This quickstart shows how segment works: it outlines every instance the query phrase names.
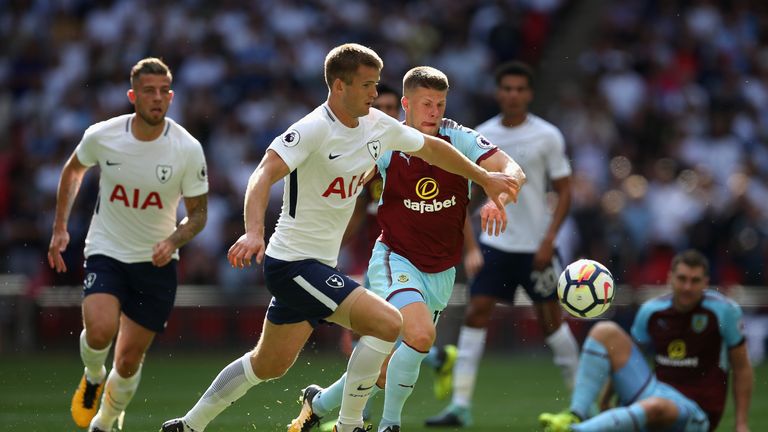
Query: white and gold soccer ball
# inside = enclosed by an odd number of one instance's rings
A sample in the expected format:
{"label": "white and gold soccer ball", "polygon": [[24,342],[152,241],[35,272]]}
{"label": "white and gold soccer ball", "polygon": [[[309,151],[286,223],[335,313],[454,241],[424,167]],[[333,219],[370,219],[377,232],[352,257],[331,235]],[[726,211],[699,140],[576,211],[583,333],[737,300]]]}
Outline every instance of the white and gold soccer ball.
{"label": "white and gold soccer ball", "polygon": [[580,259],[568,265],[561,274],[558,281],[557,292],[561,306],[570,314],[579,318],[595,318],[603,314],[609,309],[614,298],[614,280],[609,270],[601,264],[593,260],[585,259]]}

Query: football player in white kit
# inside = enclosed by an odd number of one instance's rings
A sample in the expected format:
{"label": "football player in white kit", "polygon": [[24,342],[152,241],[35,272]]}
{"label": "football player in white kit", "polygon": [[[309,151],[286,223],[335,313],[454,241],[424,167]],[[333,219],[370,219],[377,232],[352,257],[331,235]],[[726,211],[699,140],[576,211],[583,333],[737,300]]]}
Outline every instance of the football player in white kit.
{"label": "football player in white kit", "polygon": [[[156,334],[163,331],[174,302],[177,285],[176,265],[179,249],[201,231],[206,224],[208,183],[204,154],[200,143],[178,124],[165,116],[173,98],[171,71],[160,59],[146,57],[131,69],[131,86],[126,95],[135,108],[135,114],[126,114],[93,125],[86,130],[81,141],[63,168],[58,188],[56,210],[48,256],[49,265],[59,273],[68,270],[61,254],[69,243],[67,224],[72,206],[86,171],[97,164],[100,168],[99,195],[85,243],[85,276],[82,309],[84,328],[80,336],[80,354],[86,369],[71,403],[71,413],[76,424],[91,431],[111,431],[117,417],[121,428],[123,415],[139,384],[144,356]],[[104,363],[116,336],[113,368],[108,376]],[[178,203],[183,196],[187,215],[177,227],[176,219]]]}
{"label": "football player in white kit", "polygon": [[[496,70],[497,98],[501,113],[481,124],[476,129],[515,160],[527,174],[527,186],[521,190],[517,205],[508,205],[506,211],[511,222],[501,236],[490,236],[484,232],[479,236],[480,248],[472,241],[472,235],[466,235],[467,245],[465,264],[468,274],[477,273],[471,282],[469,303],[459,337],[458,354],[453,373],[453,390],[452,403],[442,412],[426,421],[426,426],[466,426],[472,423],[470,408],[479,363],[485,345],[486,329],[495,305],[499,300],[512,304],[517,286],[522,286],[533,302],[536,314],[547,344],[554,352],[554,362],[560,367],[567,386],[572,388],[578,363],[578,345],[568,325],[562,320],[562,311],[556,296],[557,279],[562,268],[555,245],[555,238],[569,210],[571,193],[570,182],[571,168],[566,154],[563,136],[555,126],[527,111],[533,96],[532,86],[533,74],[528,65],[518,62],[510,62],[502,65]],[[558,198],[554,211],[550,213],[547,200],[547,185],[549,181]]]}
{"label": "football player in white kit", "polygon": [[[474,164],[443,140],[426,136],[371,107],[377,95],[376,86],[384,63],[374,51],[357,44],[344,44],[331,50],[325,60],[325,78],[329,93],[327,101],[290,127],[285,133],[274,139],[249,181],[245,199],[245,232],[229,250],[228,259],[235,268],[249,267],[254,257],[257,263],[263,262],[267,287],[273,296],[260,338],[255,348],[223,369],[197,403],[184,417],[167,421],[162,426],[163,432],[202,431],[220,413],[260,382],[282,376],[291,366],[317,324],[322,321],[334,322],[363,335],[349,359],[346,384],[336,429],[340,432],[363,432],[362,410],[379,374],[380,367],[392,349],[401,329],[402,319],[398,310],[335,268],[342,237],[366,179],[373,171],[376,160],[388,150],[406,151],[479,183],[502,210],[500,195],[513,192],[518,186],[511,176],[487,171]],[[265,250],[264,217],[270,185],[286,177],[282,210],[274,234]],[[320,420],[309,409],[289,426],[290,431],[307,431]],[[311,399],[305,390],[304,403],[308,404]]]}

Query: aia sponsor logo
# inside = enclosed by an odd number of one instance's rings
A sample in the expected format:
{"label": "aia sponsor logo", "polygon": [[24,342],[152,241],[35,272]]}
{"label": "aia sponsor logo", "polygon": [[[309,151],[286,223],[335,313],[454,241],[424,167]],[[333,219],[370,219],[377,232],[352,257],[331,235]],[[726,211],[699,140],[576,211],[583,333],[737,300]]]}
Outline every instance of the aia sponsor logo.
{"label": "aia sponsor logo", "polygon": [[111,193],[109,199],[111,203],[121,202],[126,207],[144,210],[150,207],[155,207],[158,209],[163,209],[163,202],[158,192],[152,191],[146,194],[139,189],[133,188],[129,193],[123,185],[117,184]]}
{"label": "aia sponsor logo", "polygon": [[337,177],[331,181],[331,182],[321,196],[327,198],[332,195],[337,195],[338,198],[345,199],[356,196],[360,190],[365,184],[365,172],[359,175],[353,175],[351,179],[342,177]]}

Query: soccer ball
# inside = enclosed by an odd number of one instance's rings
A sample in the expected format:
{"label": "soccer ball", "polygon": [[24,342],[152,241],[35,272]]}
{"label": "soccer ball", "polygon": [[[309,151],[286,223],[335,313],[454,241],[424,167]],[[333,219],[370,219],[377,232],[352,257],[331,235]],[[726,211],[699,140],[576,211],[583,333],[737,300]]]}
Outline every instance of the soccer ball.
{"label": "soccer ball", "polygon": [[598,262],[587,259],[581,259],[568,265],[559,277],[557,291],[560,303],[569,314],[579,318],[596,318],[608,310],[614,298],[614,280],[608,269]]}

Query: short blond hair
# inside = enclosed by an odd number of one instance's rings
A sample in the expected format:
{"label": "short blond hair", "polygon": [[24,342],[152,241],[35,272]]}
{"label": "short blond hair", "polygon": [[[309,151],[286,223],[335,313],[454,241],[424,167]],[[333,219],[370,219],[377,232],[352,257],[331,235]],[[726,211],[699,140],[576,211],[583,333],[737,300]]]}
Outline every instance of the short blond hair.
{"label": "short blond hair", "polygon": [[449,88],[449,82],[447,76],[441,71],[433,67],[425,66],[418,66],[411,69],[404,75],[403,82],[403,94],[407,95],[408,92],[419,88],[425,88],[440,91],[447,91]]}
{"label": "short blond hair", "polygon": [[329,89],[330,89],[336,79],[340,79],[347,84],[351,83],[354,75],[361,65],[376,68],[379,72],[383,67],[383,61],[373,49],[354,43],[347,43],[334,48],[326,55],[324,66],[324,76]]}
{"label": "short blond hair", "polygon": [[131,86],[133,87],[134,83],[141,75],[145,74],[166,75],[172,82],[172,75],[170,69],[161,59],[153,57],[149,57],[141,60],[132,67],[130,77]]}

